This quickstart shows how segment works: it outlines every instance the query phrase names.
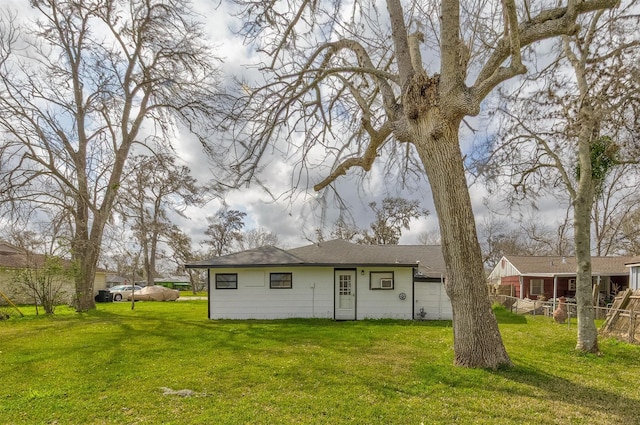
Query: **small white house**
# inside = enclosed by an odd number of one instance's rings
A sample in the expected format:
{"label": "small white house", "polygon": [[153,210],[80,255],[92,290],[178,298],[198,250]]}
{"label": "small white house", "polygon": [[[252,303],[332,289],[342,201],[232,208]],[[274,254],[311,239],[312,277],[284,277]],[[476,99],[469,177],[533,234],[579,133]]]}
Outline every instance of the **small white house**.
{"label": "small white house", "polygon": [[629,262],[625,265],[629,268],[629,289],[635,291],[640,289],[640,257],[635,257]]}
{"label": "small white house", "polygon": [[208,270],[209,319],[271,319],[294,318],[328,318],[336,320],[354,320],[386,318],[439,320],[452,319],[450,302],[444,290],[445,268],[440,246],[411,245],[356,245],[339,239],[288,250],[267,246],[185,265],[189,268],[203,268]]}

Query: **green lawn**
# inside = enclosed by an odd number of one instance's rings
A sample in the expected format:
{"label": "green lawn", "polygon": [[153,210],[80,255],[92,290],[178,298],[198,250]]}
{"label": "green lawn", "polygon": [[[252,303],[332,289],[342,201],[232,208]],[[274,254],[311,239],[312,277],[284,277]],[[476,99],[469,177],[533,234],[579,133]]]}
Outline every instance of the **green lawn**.
{"label": "green lawn", "polygon": [[[500,315],[503,338],[516,368],[500,371],[470,370],[452,366],[452,331],[449,322],[408,322],[400,321],[336,322],[324,320],[247,321],[208,321],[206,300],[169,303],[138,302],[132,312],[129,303],[100,304],[95,312],[79,315],[60,307],[54,317],[32,316],[0,322],[0,424],[413,424],[640,424],[640,348],[610,340],[601,341],[603,357],[575,353],[575,325],[557,325],[548,318]],[[164,389],[192,391],[186,397]]]}

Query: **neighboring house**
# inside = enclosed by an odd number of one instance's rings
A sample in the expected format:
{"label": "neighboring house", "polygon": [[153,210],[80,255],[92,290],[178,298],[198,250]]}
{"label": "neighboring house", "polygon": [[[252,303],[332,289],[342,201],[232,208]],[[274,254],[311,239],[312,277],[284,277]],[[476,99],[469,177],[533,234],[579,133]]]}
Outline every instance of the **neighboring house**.
{"label": "neighboring house", "polygon": [[[519,298],[537,299],[542,296],[548,299],[563,297],[573,298],[575,296],[577,267],[575,257],[549,256],[524,256],[509,255],[503,256],[488,277],[489,284],[496,288],[500,287],[509,289],[509,295]],[[625,266],[631,257],[591,257],[593,284],[598,286],[598,292],[602,301],[609,300],[619,291],[625,289],[629,286],[629,272]]]}
{"label": "neighboring house", "polygon": [[173,289],[182,290],[191,290],[191,285],[190,280],[188,276],[172,276],[164,278],[154,278],[154,284],[162,286]]}
{"label": "neighboring house", "polygon": [[115,286],[118,286],[127,284],[128,280],[124,277],[117,274],[109,273],[106,277],[106,288],[103,289],[106,289],[111,288]]}
{"label": "neighboring house", "polygon": [[633,290],[640,290],[640,256],[637,256],[630,259],[626,264],[629,269],[629,288]]}
{"label": "neighboring house", "polygon": [[445,266],[440,246],[410,245],[356,245],[339,239],[288,250],[266,247],[240,252],[186,265],[187,268],[208,269],[209,319],[243,319],[328,318],[338,320],[354,320],[388,318],[399,319],[423,318],[428,320],[451,319],[451,304],[444,290]]}
{"label": "neighboring house", "polygon": [[107,273],[106,269],[98,268],[97,267],[94,281],[94,285],[93,289],[94,291],[94,295],[100,290],[104,290],[108,289],[107,274]]}
{"label": "neighboring house", "polygon": [[[8,243],[0,241],[0,290],[8,296],[14,303],[23,304],[33,303],[33,297],[23,294],[16,286],[15,281],[16,273],[29,267],[37,266],[43,264],[45,256],[40,254],[31,254],[24,250]],[[63,302],[67,303],[71,303],[75,294],[75,283],[72,279],[68,279],[63,282],[62,290],[64,293]],[[106,288],[106,274],[104,270],[97,269],[94,284],[94,292]]]}

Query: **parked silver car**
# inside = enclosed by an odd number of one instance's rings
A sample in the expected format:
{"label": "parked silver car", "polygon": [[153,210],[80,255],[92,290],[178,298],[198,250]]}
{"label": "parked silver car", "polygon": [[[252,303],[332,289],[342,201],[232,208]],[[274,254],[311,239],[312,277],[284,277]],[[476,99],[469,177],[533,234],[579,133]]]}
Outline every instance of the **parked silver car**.
{"label": "parked silver car", "polygon": [[136,291],[142,289],[142,287],[135,285],[118,285],[109,289],[113,296],[113,301],[120,301],[124,299],[132,293],[132,288]]}

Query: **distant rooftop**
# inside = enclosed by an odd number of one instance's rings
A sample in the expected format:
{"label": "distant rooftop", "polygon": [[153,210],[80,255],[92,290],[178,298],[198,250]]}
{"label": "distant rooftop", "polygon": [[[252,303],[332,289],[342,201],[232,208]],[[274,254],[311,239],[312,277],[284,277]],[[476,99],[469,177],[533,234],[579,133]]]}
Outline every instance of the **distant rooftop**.
{"label": "distant rooftop", "polygon": [[[540,273],[551,274],[575,274],[577,266],[575,256],[530,256],[507,255],[503,256],[523,275]],[[629,273],[626,264],[631,262],[635,257],[610,256],[604,257],[591,257],[592,269],[592,274],[613,275],[618,274],[622,275]]]}

